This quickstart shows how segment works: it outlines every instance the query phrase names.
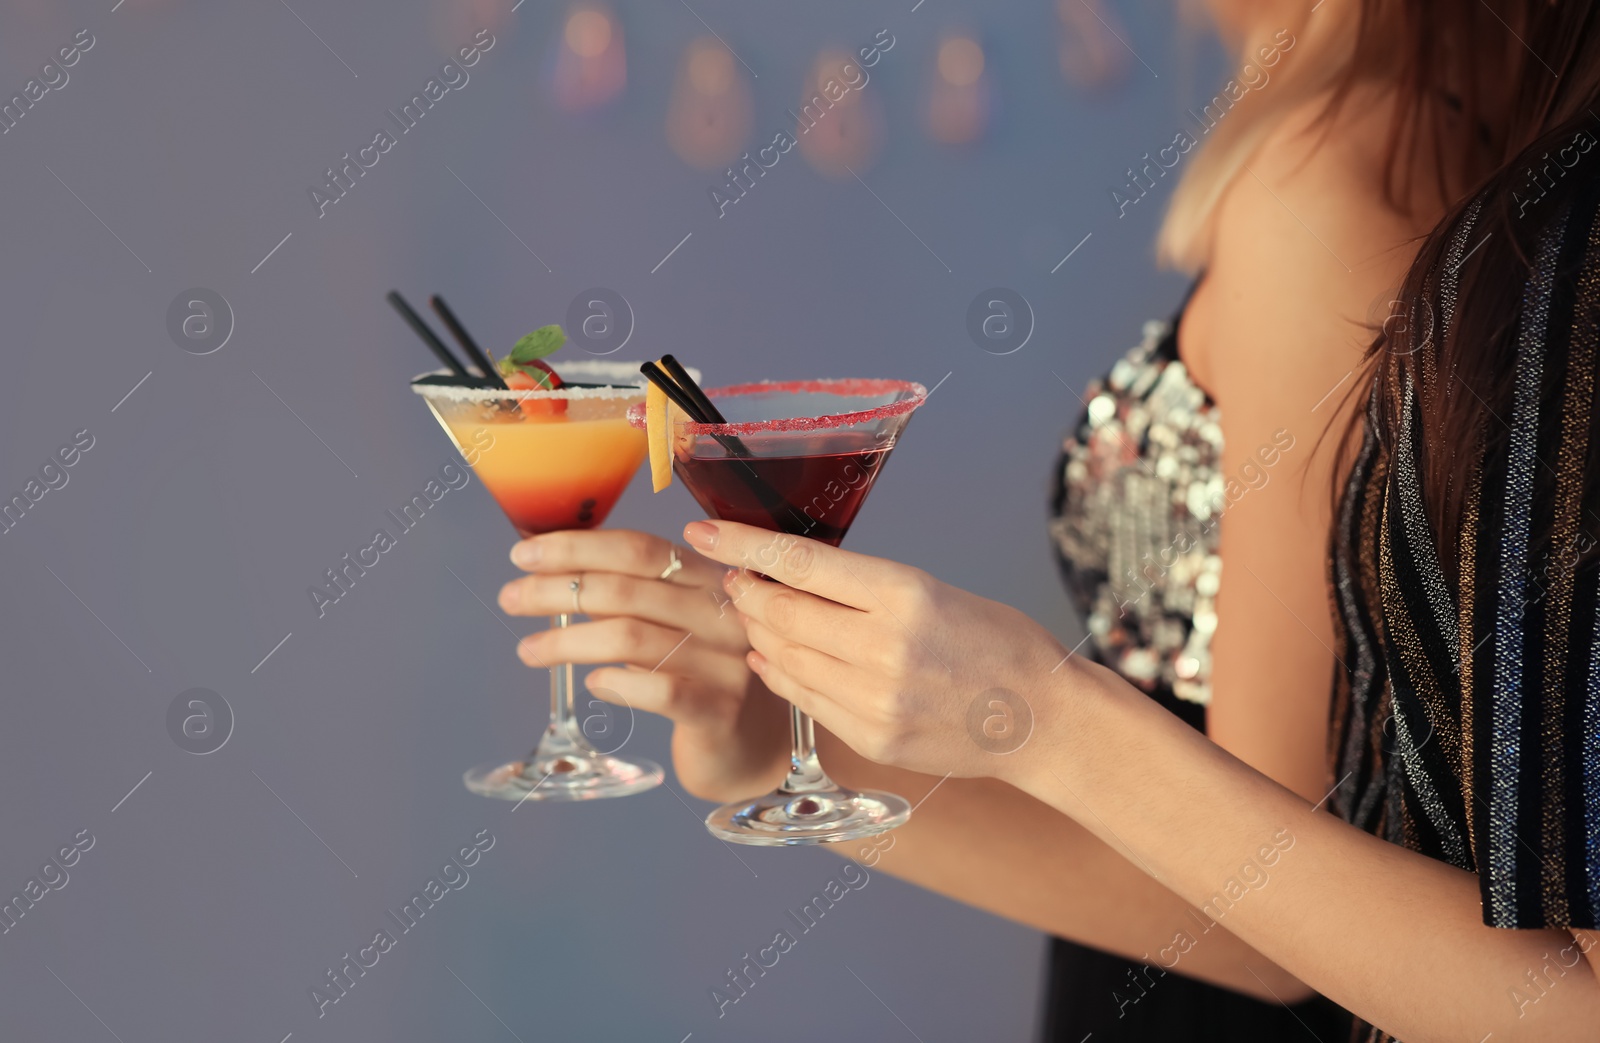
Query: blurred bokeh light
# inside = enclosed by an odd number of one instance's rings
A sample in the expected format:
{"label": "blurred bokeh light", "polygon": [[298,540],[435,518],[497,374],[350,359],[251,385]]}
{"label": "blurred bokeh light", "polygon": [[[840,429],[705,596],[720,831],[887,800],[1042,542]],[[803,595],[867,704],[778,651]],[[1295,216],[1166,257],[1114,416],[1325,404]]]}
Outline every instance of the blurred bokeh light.
{"label": "blurred bokeh light", "polygon": [[979,140],[987,129],[991,108],[991,84],[986,72],[985,54],[981,45],[973,36],[963,33],[952,33],[945,36],[936,52],[935,67],[926,102],[925,121],[928,132],[934,140],[947,144],[967,144]]}
{"label": "blurred bokeh light", "polygon": [[751,88],[732,53],[716,38],[702,35],[685,48],[675,80],[666,118],[666,136],[675,153],[689,166],[709,170],[724,167],[740,154],[751,130],[753,111]]}
{"label": "blurred bokeh light", "polygon": [[552,99],[557,107],[570,113],[583,113],[607,106],[622,94],[627,82],[627,63],[621,23],[607,7],[585,4],[571,7],[556,46],[550,77]]}
{"label": "blurred bokeh light", "polygon": [[877,94],[863,90],[871,80],[870,72],[848,51],[825,49],[818,54],[804,83],[797,110],[797,136],[800,152],[812,167],[829,178],[845,178],[868,167],[878,152],[885,125],[882,104]]}

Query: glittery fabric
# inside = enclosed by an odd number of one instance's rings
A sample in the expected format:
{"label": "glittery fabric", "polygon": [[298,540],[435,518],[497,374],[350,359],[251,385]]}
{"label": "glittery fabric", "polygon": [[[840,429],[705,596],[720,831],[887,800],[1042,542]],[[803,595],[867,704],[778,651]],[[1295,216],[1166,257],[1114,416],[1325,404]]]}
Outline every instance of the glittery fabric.
{"label": "glittery fabric", "polygon": [[[1416,358],[1391,357],[1369,404],[1368,422],[1335,518],[1330,568],[1335,647],[1341,665],[1333,685],[1330,752],[1338,785],[1329,803],[1336,814],[1364,830],[1477,875],[1484,922],[1491,927],[1600,929],[1600,554],[1600,406],[1595,369],[1600,359],[1600,179],[1590,179],[1528,230],[1518,313],[1492,347],[1514,357],[1508,382],[1479,395],[1483,418],[1472,444],[1459,446],[1467,484],[1458,530],[1439,534],[1424,504],[1425,467],[1431,463],[1428,403],[1460,392],[1445,385],[1456,378],[1436,337],[1418,346]],[[1494,209],[1473,205],[1453,237],[1441,272],[1431,274],[1446,331],[1464,300],[1457,275],[1490,234],[1473,224]],[[1367,1025],[1356,1038],[1381,1043],[1392,1038]]]}
{"label": "glittery fabric", "polygon": [[1495,702],[1491,727],[1489,885],[1491,916],[1503,922],[1511,919],[1515,901],[1516,835],[1523,743],[1524,629],[1518,624],[1528,597],[1526,587],[1538,437],[1539,397],[1542,382],[1543,348],[1555,249],[1559,249],[1560,235],[1546,235],[1538,262],[1524,293],[1524,317],[1519,340],[1514,409],[1510,432],[1506,508],[1501,536],[1498,617],[1494,631],[1496,684],[1504,696]]}
{"label": "glittery fabric", "polygon": [[[1457,789],[1452,782],[1447,792],[1439,784],[1442,762],[1458,763],[1460,743],[1451,712],[1455,708],[1445,690],[1451,667],[1448,658],[1435,659],[1434,650],[1422,636],[1428,622],[1442,638],[1436,648],[1446,656],[1458,643],[1454,610],[1433,543],[1432,531],[1425,517],[1417,454],[1408,450],[1396,453],[1392,487],[1396,495],[1385,506],[1398,508],[1398,515],[1384,518],[1385,531],[1403,533],[1404,542],[1386,541],[1380,546],[1382,587],[1388,593],[1401,588],[1398,568],[1408,577],[1401,595],[1408,600],[1407,611],[1385,612],[1396,657],[1394,674],[1405,681],[1392,692],[1390,746],[1428,823],[1438,837],[1444,858],[1457,866],[1465,863],[1466,855]],[[1399,444],[1407,449],[1419,445],[1415,392],[1408,376],[1402,382],[1404,397]],[[1428,613],[1421,626],[1413,618],[1413,611]]]}
{"label": "glittery fabric", "polygon": [[[1589,729],[1580,739],[1582,746],[1584,819],[1583,824],[1583,850],[1590,870],[1585,881],[1591,909],[1600,909],[1600,830],[1600,729]],[[1591,640],[1587,690],[1584,700],[1584,720],[1600,721],[1600,614],[1596,614]]]}
{"label": "glittery fabric", "polygon": [[[1084,614],[1091,634],[1082,652],[1118,670],[1176,717],[1203,730],[1210,689],[1210,640],[1216,624],[1218,506],[1226,502],[1219,467],[1221,435],[1217,408],[1191,380],[1177,354],[1175,332],[1182,310],[1171,321],[1146,323],[1143,340],[1085,393],[1084,413],[1067,437],[1054,478],[1052,532],[1069,592]],[[1052,1043],[1141,1043],[1152,1040],[1210,1043],[1316,1037],[1328,1043],[1350,1039],[1351,1015],[1320,996],[1287,1007],[1174,974],[1130,1004],[1130,985],[1149,973],[1145,965],[1057,938],[1052,940],[1041,1041]]]}
{"label": "glittery fabric", "polygon": [[1067,584],[1084,617],[1098,659],[1147,692],[1166,692],[1192,703],[1206,705],[1210,696],[1210,640],[1216,626],[1215,599],[1221,578],[1217,523],[1224,500],[1224,482],[1219,470],[1222,436],[1217,406],[1192,382],[1176,351],[1175,323],[1153,321],[1145,324],[1143,340],[1086,391],[1084,415],[1063,444],[1051,529]]}

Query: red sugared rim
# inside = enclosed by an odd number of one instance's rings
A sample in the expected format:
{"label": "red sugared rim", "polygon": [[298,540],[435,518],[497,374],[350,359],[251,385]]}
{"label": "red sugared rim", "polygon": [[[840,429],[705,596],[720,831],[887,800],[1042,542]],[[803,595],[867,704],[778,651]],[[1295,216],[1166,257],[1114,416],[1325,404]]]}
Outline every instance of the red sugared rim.
{"label": "red sugared rim", "polygon": [[[682,430],[690,434],[746,436],[764,433],[806,431],[845,427],[908,414],[924,402],[929,392],[921,383],[889,379],[847,378],[757,382],[707,389],[705,393],[713,399],[752,394],[791,393],[823,393],[844,396],[872,397],[908,391],[907,397],[872,409],[812,417],[778,418],[770,420],[713,424],[685,421],[681,425]],[[633,426],[644,427],[644,408],[641,403],[629,408],[628,417]]]}

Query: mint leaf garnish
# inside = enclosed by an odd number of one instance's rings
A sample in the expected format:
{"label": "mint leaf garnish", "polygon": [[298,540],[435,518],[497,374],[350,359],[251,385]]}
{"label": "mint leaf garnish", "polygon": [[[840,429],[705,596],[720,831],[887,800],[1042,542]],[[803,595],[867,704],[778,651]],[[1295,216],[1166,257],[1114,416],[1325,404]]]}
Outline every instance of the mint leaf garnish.
{"label": "mint leaf garnish", "polygon": [[509,378],[520,373],[535,378],[537,390],[552,389],[556,386],[551,372],[545,363],[534,361],[523,363],[517,362],[509,355],[498,360],[498,369],[503,378]]}
{"label": "mint leaf garnish", "polygon": [[517,341],[508,357],[514,363],[523,364],[548,356],[561,348],[566,341],[566,336],[560,325],[547,325],[528,334]]}

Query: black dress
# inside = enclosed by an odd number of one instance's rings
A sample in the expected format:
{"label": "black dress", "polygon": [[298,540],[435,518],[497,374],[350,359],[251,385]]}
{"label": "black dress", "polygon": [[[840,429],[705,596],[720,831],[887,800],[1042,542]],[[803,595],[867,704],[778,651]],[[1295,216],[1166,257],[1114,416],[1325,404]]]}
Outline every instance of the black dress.
{"label": "black dress", "polygon": [[[1232,495],[1219,470],[1222,437],[1217,406],[1190,379],[1177,354],[1176,333],[1182,308],[1170,323],[1147,322],[1143,340],[1087,391],[1083,417],[1065,441],[1053,484],[1051,531],[1068,591],[1084,615],[1091,639],[1082,650],[1119,673],[1192,726],[1203,731],[1209,692],[1209,642],[1216,625],[1214,602],[1222,573],[1217,548],[1218,524]],[[1044,1043],[1204,1043],[1310,1040],[1341,1043],[1351,1036],[1351,1015],[1321,997],[1291,1007],[1263,1001],[1057,938],[1050,941],[1042,1035]]]}

